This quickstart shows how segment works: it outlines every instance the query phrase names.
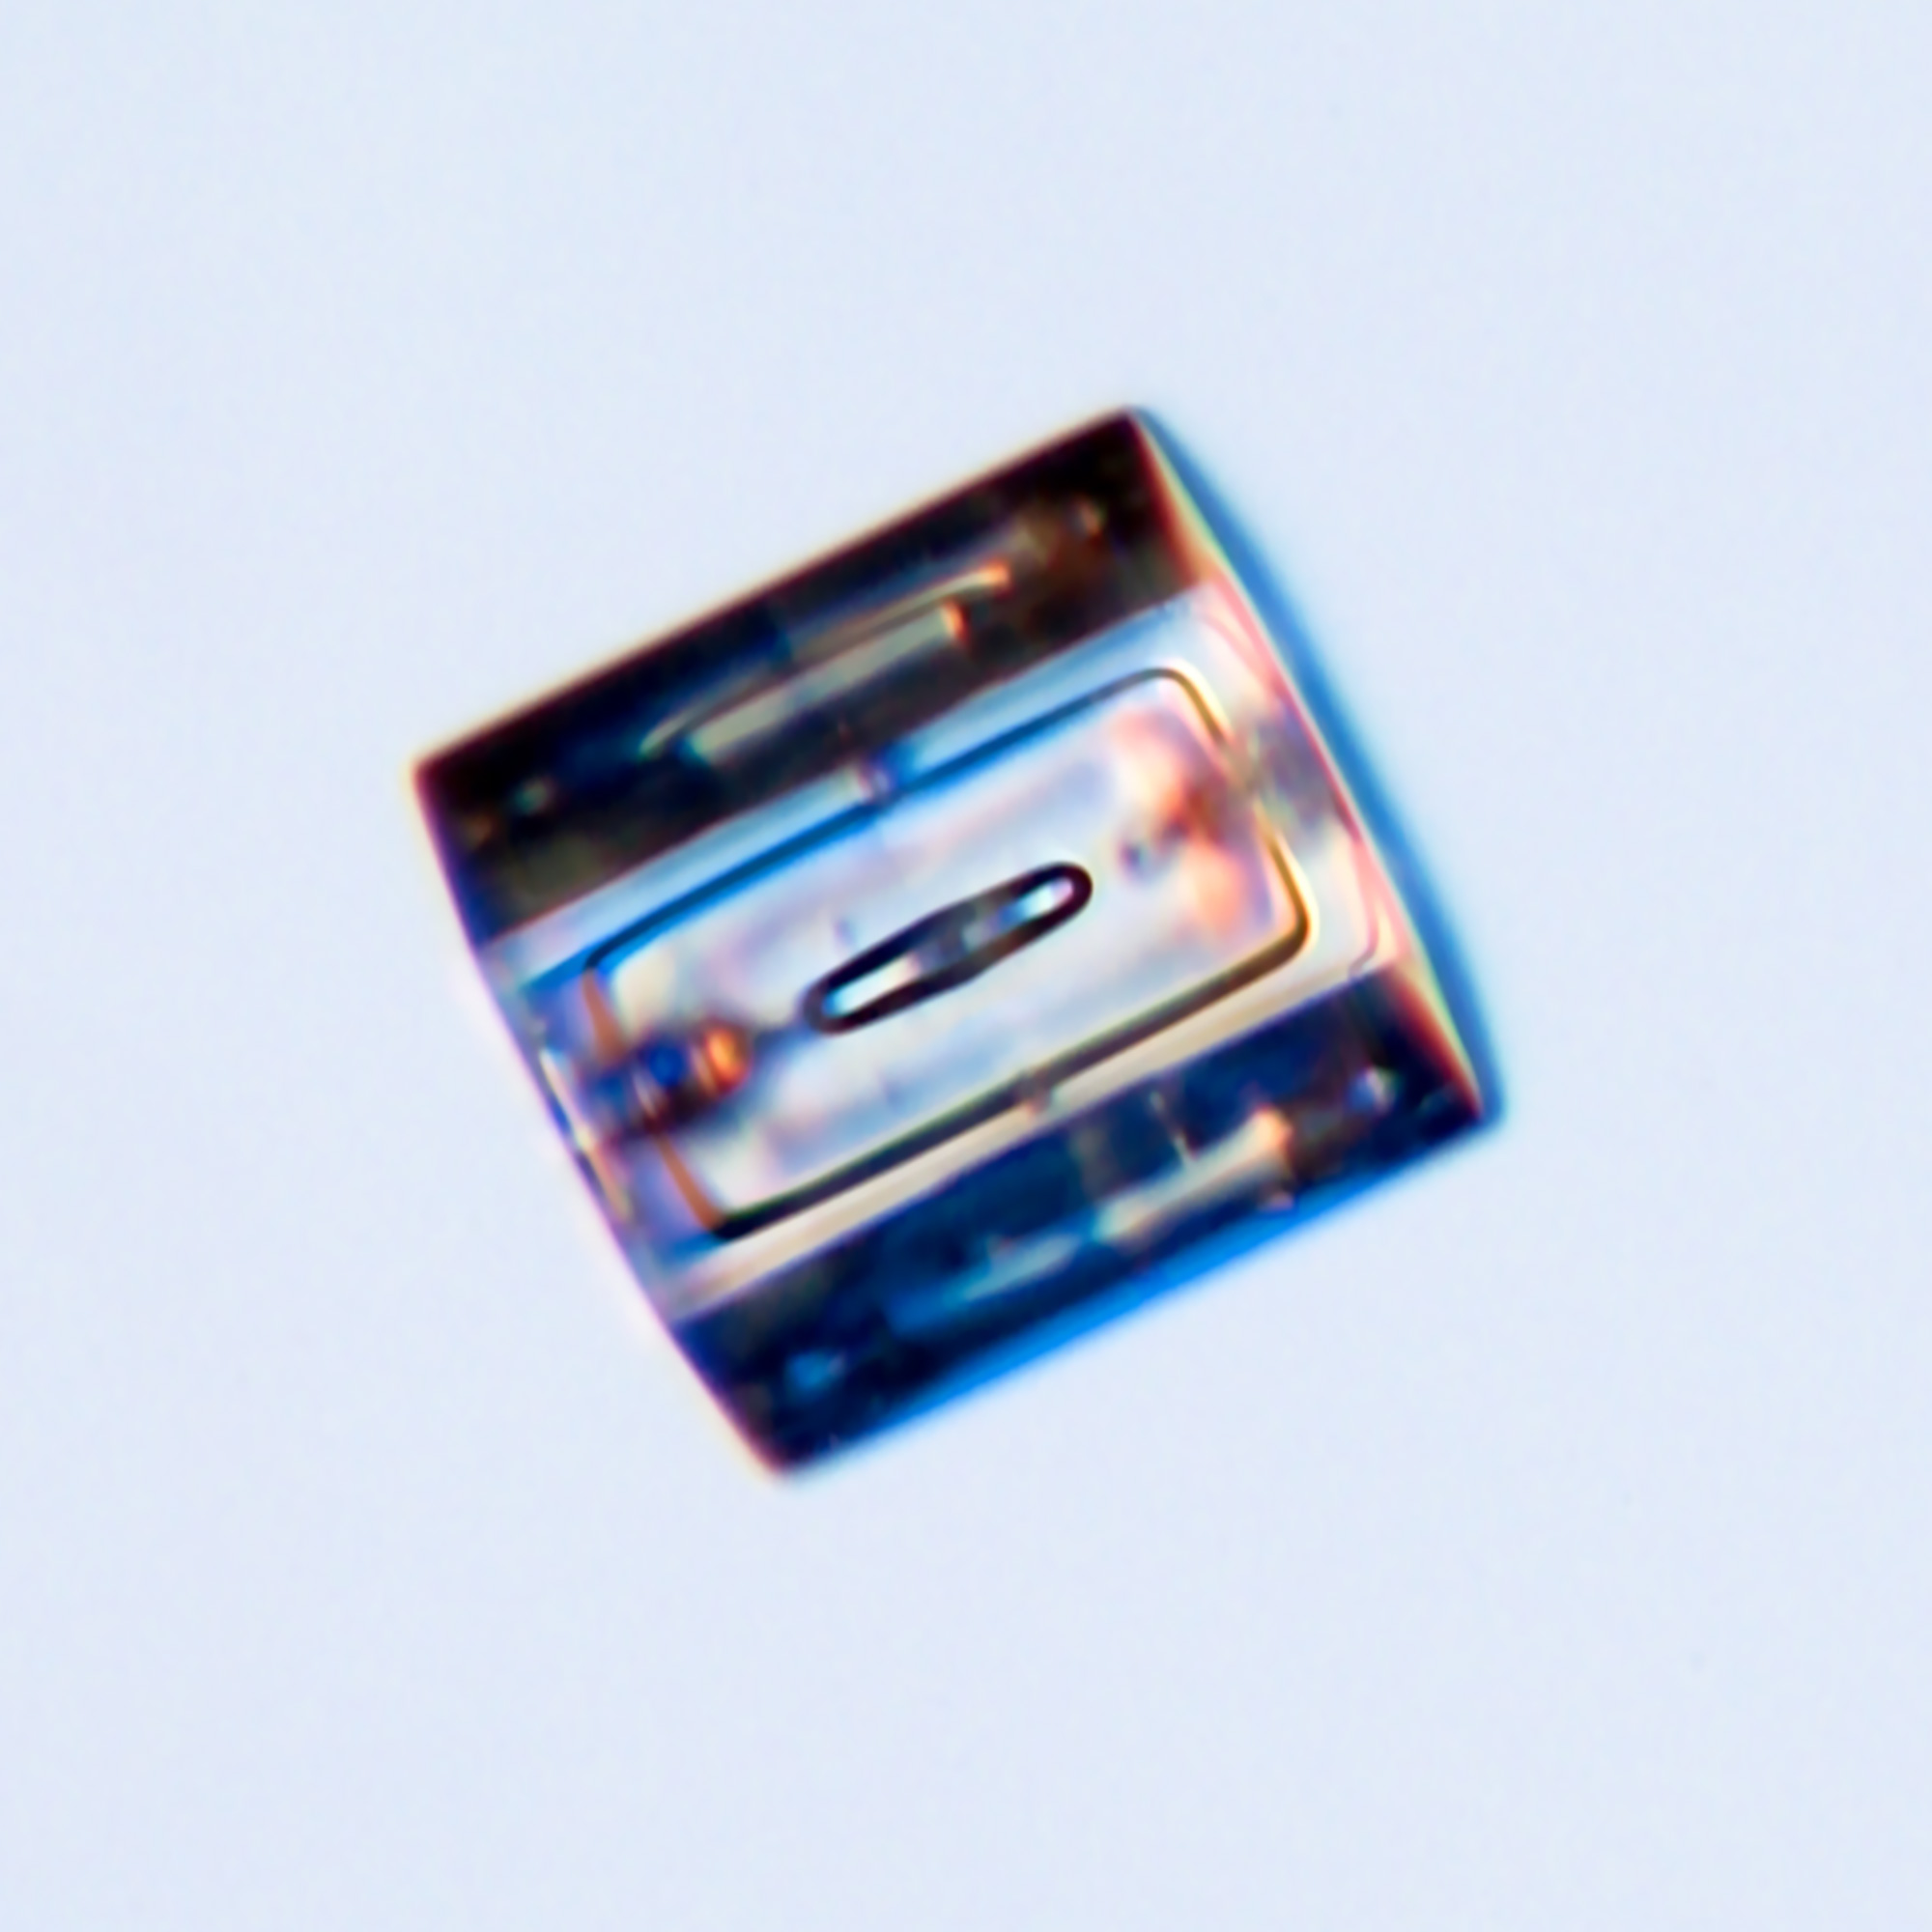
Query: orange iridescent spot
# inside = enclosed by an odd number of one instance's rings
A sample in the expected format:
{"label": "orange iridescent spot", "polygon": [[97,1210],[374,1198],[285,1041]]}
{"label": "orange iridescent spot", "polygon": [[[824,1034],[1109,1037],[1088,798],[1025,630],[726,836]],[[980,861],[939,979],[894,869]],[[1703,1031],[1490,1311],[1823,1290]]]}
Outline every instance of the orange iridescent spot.
{"label": "orange iridescent spot", "polygon": [[726,1022],[715,1021],[705,1027],[699,1042],[700,1054],[708,1075],[712,1092],[721,1096],[741,1085],[750,1071],[750,1042],[743,1030]]}

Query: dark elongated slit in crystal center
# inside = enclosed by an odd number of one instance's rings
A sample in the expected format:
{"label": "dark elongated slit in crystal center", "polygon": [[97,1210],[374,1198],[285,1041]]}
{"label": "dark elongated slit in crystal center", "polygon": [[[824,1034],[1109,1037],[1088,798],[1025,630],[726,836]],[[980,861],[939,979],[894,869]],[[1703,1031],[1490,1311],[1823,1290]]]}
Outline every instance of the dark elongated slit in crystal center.
{"label": "dark elongated slit in crystal center", "polygon": [[807,989],[800,1013],[807,1024],[824,1034],[848,1033],[963,984],[1065,923],[1089,903],[1094,887],[1091,875],[1078,865],[1060,863],[1034,869],[925,917],[855,956]]}

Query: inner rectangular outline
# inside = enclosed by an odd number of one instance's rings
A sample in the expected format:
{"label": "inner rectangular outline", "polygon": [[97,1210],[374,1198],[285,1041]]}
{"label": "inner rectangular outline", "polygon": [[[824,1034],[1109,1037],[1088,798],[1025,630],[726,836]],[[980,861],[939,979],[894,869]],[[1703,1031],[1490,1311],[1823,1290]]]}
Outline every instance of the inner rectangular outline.
{"label": "inner rectangular outline", "polygon": [[[1249,801],[1294,919],[1291,929],[1245,960],[1143,1015],[1007,1082],[810,1182],[740,1209],[722,1212],[696,1182],[667,1137],[649,1141],[710,1238],[725,1241],[746,1237],[844,1192],[1022,1103],[1187,1018],[1292,960],[1306,945],[1313,924],[1286,847],[1264,809]],[[632,952],[650,934],[679,922],[704,903],[733,895],[804,852],[892,809],[901,798],[1008,753],[1017,744],[1138,685],[1167,678],[1179,685],[1216,743],[1225,747],[1229,734],[1208,698],[1185,669],[1157,666],[1114,681],[965,753],[886,798],[842,813],[631,924],[591,951],[580,970],[587,1000],[606,1006],[604,968],[613,954]]]}

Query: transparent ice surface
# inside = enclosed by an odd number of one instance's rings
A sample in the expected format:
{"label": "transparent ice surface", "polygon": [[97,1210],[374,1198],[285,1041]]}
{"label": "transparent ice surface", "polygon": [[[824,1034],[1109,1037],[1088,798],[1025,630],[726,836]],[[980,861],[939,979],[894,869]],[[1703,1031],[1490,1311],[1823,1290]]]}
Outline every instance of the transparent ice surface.
{"label": "transparent ice surface", "polygon": [[1058,1317],[1174,1265],[1245,1221],[1259,1229],[1404,1160],[1477,1118],[1477,1084],[1402,907],[1281,658],[1143,423],[1122,417],[1080,434],[444,754],[425,769],[424,794],[488,977],[624,1249],[670,1328],[756,1447],[781,1463],[814,1455],[939,1392]]}

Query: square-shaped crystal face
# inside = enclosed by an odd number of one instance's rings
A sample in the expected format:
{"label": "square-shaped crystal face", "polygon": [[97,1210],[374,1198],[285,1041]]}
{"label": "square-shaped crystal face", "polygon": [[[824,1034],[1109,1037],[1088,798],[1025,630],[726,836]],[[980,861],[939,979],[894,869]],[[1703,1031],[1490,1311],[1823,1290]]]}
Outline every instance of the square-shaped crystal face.
{"label": "square-shaped crystal face", "polygon": [[1470,1073],[1400,908],[1283,664],[1142,424],[1123,418],[1073,439],[457,748],[424,769],[424,799],[486,973],[626,1251],[676,1336],[757,1448],[787,1463],[865,1432],[1011,1339],[1245,1218],[1286,1211],[1405,1158],[1475,1118]]}

